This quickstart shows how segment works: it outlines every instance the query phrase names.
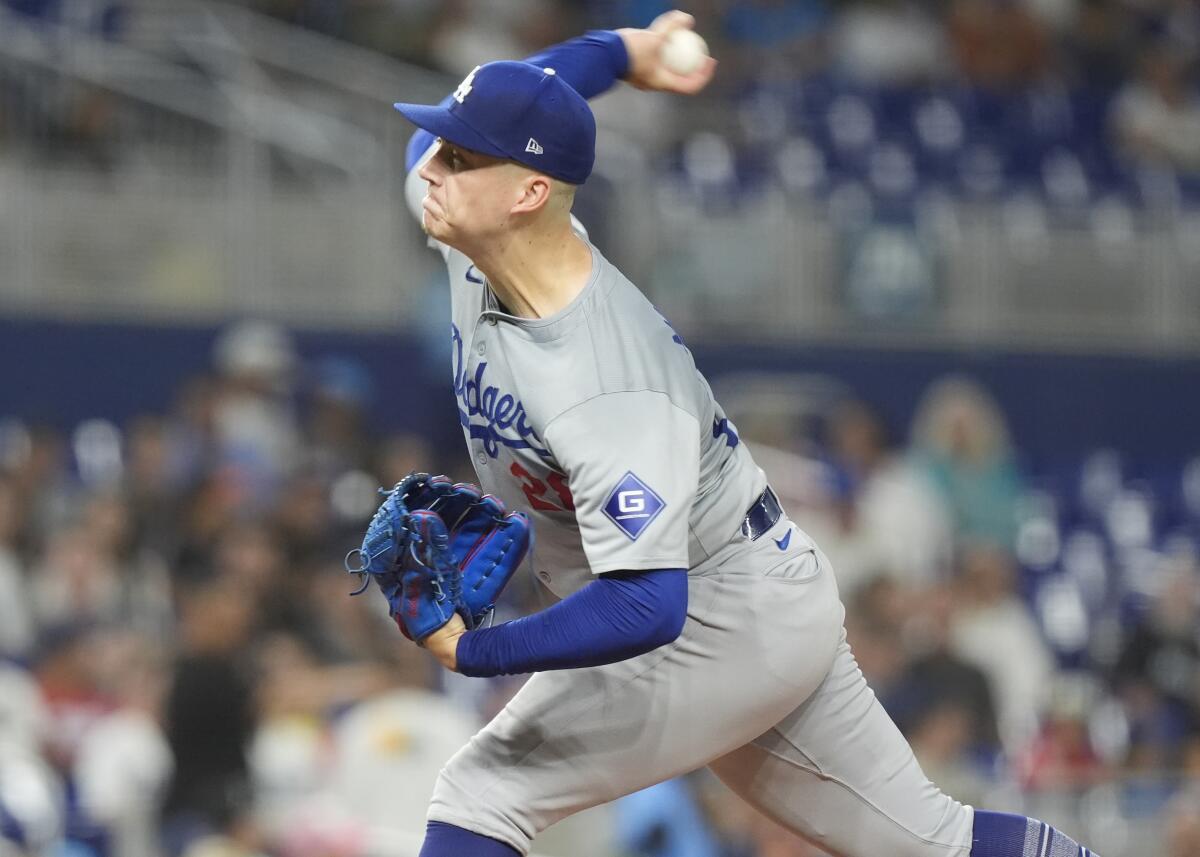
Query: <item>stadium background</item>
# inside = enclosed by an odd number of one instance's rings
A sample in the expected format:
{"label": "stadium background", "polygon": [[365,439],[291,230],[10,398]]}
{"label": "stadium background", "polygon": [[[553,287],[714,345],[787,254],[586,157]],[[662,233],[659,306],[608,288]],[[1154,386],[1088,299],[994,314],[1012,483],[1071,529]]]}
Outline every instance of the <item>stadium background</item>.
{"label": "stadium background", "polygon": [[[673,99],[621,89],[599,100],[598,172],[580,195],[579,213],[597,243],[671,318],[795,517],[834,558],[860,664],[932,777],[962,800],[1040,816],[1114,857],[1200,855],[1200,103],[1200,8],[1187,0],[711,0],[686,4],[722,65],[703,98]],[[436,101],[479,61],[521,55],[594,26],[643,25],[665,7],[654,0],[259,0],[232,5],[174,0],[3,0],[0,20],[0,853],[95,855],[412,855],[438,765],[520,685],[446,676],[393,631],[375,598],[350,599],[341,561],[374,506],[373,490],[415,467],[469,475],[449,387],[445,279],[400,201],[406,125],[387,107],[395,99]],[[751,813],[701,773],[567,821],[538,842],[543,854],[567,857],[812,857],[817,853]],[[511,587],[508,615],[540,604],[529,582]]]}

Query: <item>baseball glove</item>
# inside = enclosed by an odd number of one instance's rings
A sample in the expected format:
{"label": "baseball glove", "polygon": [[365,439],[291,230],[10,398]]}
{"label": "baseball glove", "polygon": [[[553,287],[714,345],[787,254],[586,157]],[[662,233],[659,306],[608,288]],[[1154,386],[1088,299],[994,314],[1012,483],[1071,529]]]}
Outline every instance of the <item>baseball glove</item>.
{"label": "baseball glove", "polygon": [[[493,614],[495,602],[522,561],[533,539],[529,520],[522,512],[507,513],[499,499],[468,483],[455,483],[445,477],[412,472],[388,492],[369,525],[361,547],[347,556],[347,570],[362,577],[361,593],[373,578],[388,600],[391,614],[403,632],[417,642],[440,628],[458,611],[469,631],[481,626]],[[356,553],[358,568],[350,565]]]}

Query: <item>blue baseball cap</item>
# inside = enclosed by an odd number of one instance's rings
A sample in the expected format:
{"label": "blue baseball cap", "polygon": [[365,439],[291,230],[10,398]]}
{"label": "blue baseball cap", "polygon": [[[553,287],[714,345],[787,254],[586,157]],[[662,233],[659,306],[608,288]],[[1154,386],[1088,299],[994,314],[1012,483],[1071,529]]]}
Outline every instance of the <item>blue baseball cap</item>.
{"label": "blue baseball cap", "polygon": [[397,103],[393,106],[415,125],[457,146],[491,156],[512,160],[576,186],[588,179],[594,163],[596,130],[594,118],[586,100],[551,69],[517,61],[497,61],[476,67],[462,82],[451,97],[438,106]]}

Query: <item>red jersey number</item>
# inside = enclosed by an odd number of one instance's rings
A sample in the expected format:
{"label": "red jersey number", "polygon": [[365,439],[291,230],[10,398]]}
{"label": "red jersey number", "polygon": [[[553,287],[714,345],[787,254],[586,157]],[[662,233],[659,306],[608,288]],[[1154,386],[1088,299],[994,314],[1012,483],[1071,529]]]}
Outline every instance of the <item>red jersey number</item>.
{"label": "red jersey number", "polygon": [[[525,495],[532,509],[544,511],[574,511],[575,507],[564,475],[557,472],[550,472],[546,481],[536,478],[518,463],[514,462],[509,471],[520,480]],[[552,490],[561,505],[556,504],[544,498],[548,490]]]}

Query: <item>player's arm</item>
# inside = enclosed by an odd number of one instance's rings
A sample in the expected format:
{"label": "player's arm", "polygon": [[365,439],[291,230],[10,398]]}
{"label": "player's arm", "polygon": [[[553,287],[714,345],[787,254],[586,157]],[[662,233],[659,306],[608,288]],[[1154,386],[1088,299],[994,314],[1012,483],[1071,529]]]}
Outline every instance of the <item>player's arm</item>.
{"label": "player's arm", "polygon": [[576,667],[615,662],[646,652],[675,639],[682,628],[687,610],[687,574],[689,555],[689,517],[698,483],[700,426],[696,418],[660,392],[646,390],[604,394],[588,399],[548,423],[543,436],[567,473],[574,500],[576,519],[587,560],[597,579],[550,609],[496,628],[494,636],[471,631],[444,648],[435,640],[430,647],[444,663],[474,675]]}
{"label": "player's arm", "polygon": [[453,621],[426,639],[423,644],[448,668],[469,676],[482,677],[604,665],[632,658],[674,641],[682,631],[687,611],[687,575],[685,569],[664,569],[638,572],[620,572],[604,575],[551,607],[534,614],[491,628],[467,632],[460,621]]}
{"label": "player's arm", "polygon": [[[682,94],[695,94],[707,85],[715,72],[716,61],[708,57],[694,73],[679,75],[666,68],[661,59],[662,47],[669,33],[679,29],[693,29],[694,17],[677,9],[660,15],[647,29],[625,28],[613,31],[592,31],[581,36],[550,47],[525,59],[528,63],[552,68],[578,92],[589,99],[605,93],[622,78],[638,88]],[[416,168],[430,152],[436,140],[428,131],[418,130],[410,140],[406,152],[406,170],[414,177]],[[451,95],[441,105],[448,106]]]}

